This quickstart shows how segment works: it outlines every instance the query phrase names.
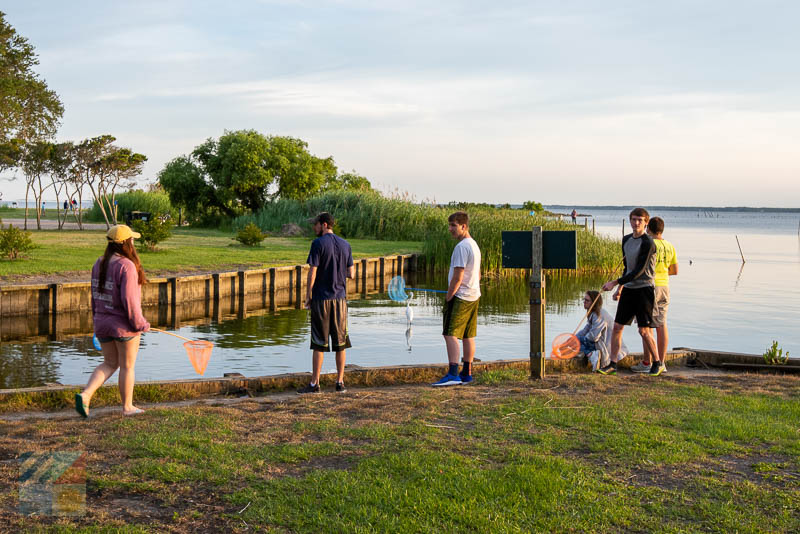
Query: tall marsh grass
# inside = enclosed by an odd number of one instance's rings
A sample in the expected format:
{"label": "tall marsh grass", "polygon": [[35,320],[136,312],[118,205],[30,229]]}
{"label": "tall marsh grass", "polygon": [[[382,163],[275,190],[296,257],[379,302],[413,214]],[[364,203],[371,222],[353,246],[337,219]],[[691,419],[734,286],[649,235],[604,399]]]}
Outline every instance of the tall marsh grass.
{"label": "tall marsh grass", "polygon": [[[334,191],[313,197],[303,202],[291,200],[279,200],[270,204],[256,214],[241,216],[232,223],[235,231],[252,222],[265,231],[278,231],[285,223],[293,223],[307,226],[306,219],[324,210],[332,213],[336,221],[336,230],[342,236],[348,238],[368,238],[388,240],[419,241],[423,243],[423,253],[429,266],[436,269],[448,268],[454,242],[448,231],[447,216],[458,208],[449,206],[443,207],[414,202],[407,198],[389,198],[375,192]],[[483,258],[482,271],[501,271],[501,232],[505,230],[528,230],[535,226],[541,226],[546,230],[577,230],[578,268],[583,271],[609,271],[616,265],[621,255],[619,241],[595,235],[571,224],[539,216],[531,216],[524,210],[502,209],[480,206],[472,206],[466,210],[470,217],[470,233],[480,246]]]}

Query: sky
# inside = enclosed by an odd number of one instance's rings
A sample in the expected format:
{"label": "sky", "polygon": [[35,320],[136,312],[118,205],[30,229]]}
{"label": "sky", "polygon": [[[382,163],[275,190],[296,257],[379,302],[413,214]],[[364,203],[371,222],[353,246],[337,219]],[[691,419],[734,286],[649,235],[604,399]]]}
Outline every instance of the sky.
{"label": "sky", "polygon": [[[40,61],[36,71],[61,98],[66,110],[56,139],[73,141],[106,133],[149,158],[140,183],[154,182],[165,163],[226,130],[251,129],[267,134],[302,138],[315,156],[333,156],[340,172],[357,171],[382,191],[406,193],[421,201],[515,203],[532,200],[546,204],[800,207],[800,69],[796,69],[800,38],[800,3],[795,1],[675,0],[536,1],[366,0],[93,1],[3,0],[6,20],[36,48]],[[4,200],[23,197],[25,184],[0,180]]]}

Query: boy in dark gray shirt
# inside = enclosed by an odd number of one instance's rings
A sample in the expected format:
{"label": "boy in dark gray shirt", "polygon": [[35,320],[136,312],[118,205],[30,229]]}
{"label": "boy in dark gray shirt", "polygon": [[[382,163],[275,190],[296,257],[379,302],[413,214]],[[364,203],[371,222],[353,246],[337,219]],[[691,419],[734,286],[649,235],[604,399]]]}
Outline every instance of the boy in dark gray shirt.
{"label": "boy in dark gray shirt", "polygon": [[[656,345],[651,333],[652,316],[655,297],[654,286],[655,264],[655,243],[645,232],[650,214],[643,208],[637,208],[631,211],[629,218],[633,232],[623,237],[622,246],[625,271],[622,277],[608,282],[602,287],[605,292],[618,287],[613,299],[619,299],[612,335],[612,341],[610,349],[610,364],[598,370],[602,374],[616,374],[616,365],[624,327],[631,324],[636,316],[638,328],[646,352],[657,354]],[[664,370],[663,362],[654,359],[650,371],[650,376],[659,376]]]}

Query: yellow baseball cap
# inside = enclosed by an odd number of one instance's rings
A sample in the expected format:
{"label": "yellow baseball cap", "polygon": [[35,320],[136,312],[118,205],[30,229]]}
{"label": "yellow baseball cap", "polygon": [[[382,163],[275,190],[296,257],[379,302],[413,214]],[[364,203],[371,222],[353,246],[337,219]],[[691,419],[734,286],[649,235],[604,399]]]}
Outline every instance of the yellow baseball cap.
{"label": "yellow baseball cap", "polygon": [[132,230],[131,228],[126,225],[117,225],[110,228],[106,235],[108,240],[120,244],[130,238],[140,238],[141,234]]}

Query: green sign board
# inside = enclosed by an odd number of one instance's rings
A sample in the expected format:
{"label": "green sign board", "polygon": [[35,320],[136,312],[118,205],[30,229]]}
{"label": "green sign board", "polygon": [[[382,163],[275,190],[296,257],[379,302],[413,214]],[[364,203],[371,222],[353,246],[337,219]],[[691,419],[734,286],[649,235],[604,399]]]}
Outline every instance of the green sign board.
{"label": "green sign board", "polygon": [[[576,231],[542,231],[542,241],[543,269],[577,269],[577,248]],[[532,231],[502,231],[502,268],[532,268]]]}

